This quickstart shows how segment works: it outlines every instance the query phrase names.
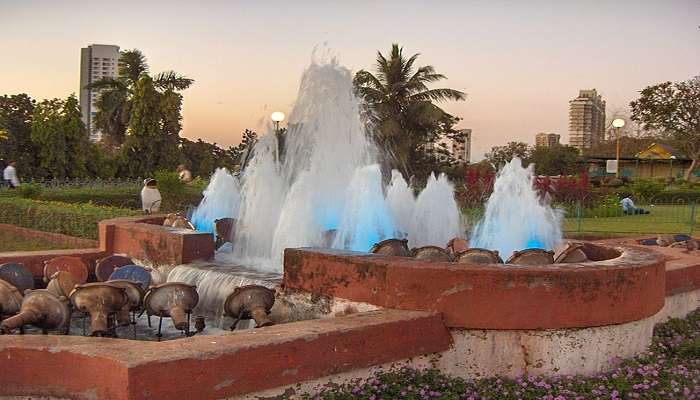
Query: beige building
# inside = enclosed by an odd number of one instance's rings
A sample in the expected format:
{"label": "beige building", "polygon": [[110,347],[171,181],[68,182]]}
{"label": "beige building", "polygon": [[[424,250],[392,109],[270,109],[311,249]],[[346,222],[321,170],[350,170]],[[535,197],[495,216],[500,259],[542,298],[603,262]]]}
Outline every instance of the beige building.
{"label": "beige building", "polygon": [[560,135],[552,133],[538,133],[535,137],[535,142],[537,147],[552,147],[560,144]]}
{"label": "beige building", "polygon": [[466,164],[470,163],[472,130],[470,129],[461,129],[452,141],[452,154],[455,160],[460,164]]}
{"label": "beige building", "polygon": [[578,97],[570,101],[569,120],[569,144],[577,148],[582,151],[591,147],[604,140],[605,130],[605,102],[595,89],[588,90],[580,90]]}
{"label": "beige building", "polygon": [[99,90],[87,90],[86,86],[103,78],[117,78],[118,74],[118,64],[120,55],[118,46],[112,45],[91,44],[87,47],[81,49],[80,93],[80,104],[83,121],[87,127],[90,139],[97,142],[101,139],[102,133],[95,128],[93,119],[97,111],[96,104],[99,97]]}
{"label": "beige building", "polygon": [[436,155],[440,159],[446,160],[448,156],[455,160],[459,164],[467,164],[470,162],[471,148],[471,129],[462,129],[457,131],[457,133],[449,137],[440,138],[435,144],[431,143],[428,143],[425,150]]}

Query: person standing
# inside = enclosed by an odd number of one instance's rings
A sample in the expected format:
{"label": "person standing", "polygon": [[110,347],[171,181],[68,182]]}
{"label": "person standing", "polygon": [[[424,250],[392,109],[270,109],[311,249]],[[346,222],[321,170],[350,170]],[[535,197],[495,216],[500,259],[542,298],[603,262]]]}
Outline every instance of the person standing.
{"label": "person standing", "polygon": [[20,183],[17,174],[16,165],[16,161],[10,160],[7,166],[3,172],[3,179],[6,184],[11,188],[15,188],[19,187]]}

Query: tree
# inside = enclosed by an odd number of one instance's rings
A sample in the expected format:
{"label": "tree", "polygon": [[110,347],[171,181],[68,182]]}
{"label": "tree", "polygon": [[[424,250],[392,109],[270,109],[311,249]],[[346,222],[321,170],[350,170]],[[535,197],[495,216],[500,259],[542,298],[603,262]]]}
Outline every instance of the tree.
{"label": "tree", "polygon": [[530,151],[526,160],[526,164],[534,163],[535,173],[539,175],[555,176],[556,175],[574,175],[578,170],[579,151],[575,147],[562,145],[556,145],[551,147],[541,146],[536,147]]}
{"label": "tree", "polygon": [[62,129],[61,112],[64,105],[64,101],[60,99],[52,99],[50,100],[44,100],[37,104],[34,111],[31,138],[37,150],[37,155],[38,161],[37,170],[35,175],[42,178],[66,178],[68,173],[68,148],[65,137],[62,133]]}
{"label": "tree", "polygon": [[632,110],[632,119],[642,124],[645,130],[659,131],[662,136],[674,139],[681,150],[685,152],[692,160],[691,166],[685,172],[685,180],[689,179],[691,175],[700,165],[700,75],[687,81],[674,83],[666,82],[647,87],[640,92],[640,98],[630,103]]}
{"label": "tree", "polygon": [[132,101],[132,113],[128,127],[126,140],[122,149],[125,171],[128,175],[144,177],[160,169],[174,169],[180,160],[178,145],[179,141],[176,133],[166,132],[163,125],[161,95],[157,90],[151,77],[144,73],[135,85]]}
{"label": "tree", "polygon": [[84,178],[88,176],[88,157],[90,144],[86,130],[81,118],[78,99],[72,94],[67,100],[57,99],[45,100],[37,104],[34,111],[31,138],[37,151],[38,165],[36,176],[44,178]]}
{"label": "tree", "polygon": [[[142,74],[148,74],[149,70],[145,56],[137,49],[125,51],[120,54],[118,77],[116,79],[110,78],[104,78],[87,86],[91,89],[100,90],[100,96],[96,104],[98,110],[95,116],[95,126],[103,132],[103,140],[108,146],[119,147],[124,141],[131,117],[132,101],[136,85]],[[166,132],[181,131],[181,114],[182,96],[177,92],[188,88],[194,81],[173,71],[166,71],[156,75],[152,78],[154,87],[162,93],[165,129]]]}
{"label": "tree", "polygon": [[365,70],[358,71],[353,79],[358,95],[363,101],[363,111],[370,125],[370,130],[377,145],[384,151],[386,167],[399,169],[408,180],[415,171],[415,164],[425,153],[426,144],[435,141],[442,135],[450,131],[457,120],[433,103],[448,101],[460,101],[465,99],[465,94],[459,91],[445,88],[429,89],[427,85],[447,78],[443,75],[436,72],[433,66],[414,67],[419,54],[415,54],[407,59],[403,54],[403,48],[394,43],[388,59],[378,51],[374,74]]}
{"label": "tree", "polygon": [[2,132],[0,140],[0,159],[8,160],[13,159],[17,161],[19,172],[26,176],[31,175],[36,163],[35,156],[35,150],[31,139],[32,119],[36,102],[26,94],[17,94],[19,95],[0,96],[0,131]]}
{"label": "tree", "polygon": [[65,102],[62,112],[62,128],[69,154],[67,156],[70,169],[67,175],[72,178],[85,178],[89,176],[88,171],[88,159],[89,149],[91,145],[85,125],[82,120],[79,102],[75,95],[71,95]]}
{"label": "tree", "polygon": [[485,154],[485,158],[490,162],[494,169],[499,169],[504,165],[512,160],[513,158],[518,157],[524,160],[528,157],[530,150],[528,145],[523,142],[510,142],[504,146],[494,146],[489,153]]}

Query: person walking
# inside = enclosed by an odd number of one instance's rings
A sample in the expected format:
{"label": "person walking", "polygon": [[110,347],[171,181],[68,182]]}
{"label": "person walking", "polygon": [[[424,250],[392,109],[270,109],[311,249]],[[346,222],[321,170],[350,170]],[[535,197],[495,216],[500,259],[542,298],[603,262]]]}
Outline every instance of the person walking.
{"label": "person walking", "polygon": [[3,179],[6,185],[10,188],[15,188],[19,187],[20,183],[18,177],[16,167],[16,161],[10,160],[7,166],[3,172]]}

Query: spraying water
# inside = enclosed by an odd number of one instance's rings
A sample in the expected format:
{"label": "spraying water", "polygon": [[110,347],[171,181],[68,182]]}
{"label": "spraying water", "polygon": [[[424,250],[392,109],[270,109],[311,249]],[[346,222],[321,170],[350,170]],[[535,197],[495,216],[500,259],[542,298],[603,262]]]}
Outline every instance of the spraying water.
{"label": "spraying water", "polygon": [[553,249],[561,243],[562,237],[561,225],[563,214],[560,210],[555,210],[541,200],[534,188],[534,176],[532,166],[524,168],[519,158],[514,158],[499,171],[494,186],[494,190],[487,203],[484,216],[475,227],[471,240],[471,246],[498,250],[504,259],[510,256],[514,251],[530,248]]}
{"label": "spraying water", "polygon": [[410,247],[416,247],[428,245],[446,246],[450,239],[460,236],[463,231],[462,215],[454,198],[454,187],[443,173],[437,178],[432,173],[424,190],[420,193],[415,201],[412,216],[409,220],[408,237]]}
{"label": "spraying water", "polygon": [[218,168],[212,176],[209,184],[203,195],[203,199],[200,204],[194,211],[190,219],[198,231],[214,233],[215,231],[214,220],[222,218],[237,218],[239,213],[240,201],[240,188],[238,179],[234,176],[225,168]]}
{"label": "spraying water", "polygon": [[[275,131],[269,126],[268,132],[255,146],[252,159],[241,177],[236,190],[222,190],[213,179],[202,203],[195,213],[198,225],[207,228],[206,218],[226,216],[238,218],[232,252],[216,255],[226,262],[250,266],[262,271],[281,272],[284,248],[317,246],[366,251],[375,243],[391,237],[409,237],[413,245],[420,246],[430,244],[442,245],[461,232],[459,213],[451,185],[444,176],[431,178],[424,192],[415,199],[412,190],[397,171],[392,172],[392,181],[384,195],[376,149],[368,139],[361,116],[359,99],[355,96],[351,71],[339,65],[336,59],[327,57],[323,60],[314,59],[302,76],[297,100],[289,117],[288,130],[281,155]],[[235,212],[228,206],[235,200],[240,208]],[[222,214],[220,207],[228,207]]]}
{"label": "spraying water", "polygon": [[391,181],[387,189],[386,200],[388,206],[392,212],[392,215],[396,224],[396,238],[405,239],[408,235],[415,206],[416,200],[412,190],[404,179],[401,173],[393,169]]}

